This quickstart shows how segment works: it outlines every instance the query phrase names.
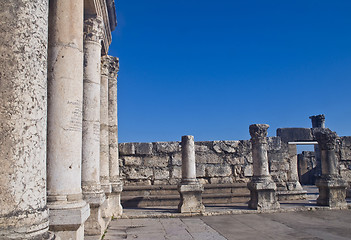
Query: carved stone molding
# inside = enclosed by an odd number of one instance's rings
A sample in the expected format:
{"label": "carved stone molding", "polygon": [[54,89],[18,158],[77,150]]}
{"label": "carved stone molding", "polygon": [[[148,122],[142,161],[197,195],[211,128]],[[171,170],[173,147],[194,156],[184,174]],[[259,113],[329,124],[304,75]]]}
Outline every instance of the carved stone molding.
{"label": "carved stone molding", "polygon": [[267,135],[267,130],[269,127],[269,125],[267,124],[253,124],[249,126],[249,130],[251,137],[251,142],[254,143],[260,143],[262,144],[267,143],[266,137]]}

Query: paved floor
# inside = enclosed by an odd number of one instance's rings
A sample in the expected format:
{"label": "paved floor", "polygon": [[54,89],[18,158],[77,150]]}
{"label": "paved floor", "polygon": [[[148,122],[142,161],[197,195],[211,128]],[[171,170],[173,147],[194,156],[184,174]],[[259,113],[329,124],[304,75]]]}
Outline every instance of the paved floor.
{"label": "paved floor", "polygon": [[131,239],[154,240],[186,240],[191,239],[202,240],[247,239],[280,239],[284,240],[293,239],[332,239],[336,240],[351,239],[351,210],[324,210],[293,212],[227,215],[184,218],[154,218],[132,219],[118,219],[112,221],[103,240]]}

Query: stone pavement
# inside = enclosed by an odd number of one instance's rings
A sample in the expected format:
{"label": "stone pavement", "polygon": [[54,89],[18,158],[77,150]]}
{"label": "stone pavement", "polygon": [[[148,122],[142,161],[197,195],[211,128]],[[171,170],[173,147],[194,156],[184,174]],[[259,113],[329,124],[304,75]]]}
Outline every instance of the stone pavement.
{"label": "stone pavement", "polygon": [[308,189],[308,196],[306,200],[284,201],[280,201],[281,209],[262,212],[255,210],[251,210],[247,208],[247,203],[236,203],[232,205],[219,205],[206,206],[206,212],[202,214],[185,214],[177,213],[176,207],[153,207],[130,209],[125,209],[122,219],[116,219],[112,220],[103,240],[133,239],[148,240],[184,240],[191,239],[195,240],[224,239],[281,239],[285,240],[292,239],[351,239],[351,199],[348,199],[348,209],[334,209],[332,210],[327,207],[322,207],[316,206],[316,198],[318,195],[318,190],[314,188]]}
{"label": "stone pavement", "polygon": [[351,210],[346,209],[342,210],[324,210],[310,211],[251,214],[209,216],[185,218],[154,218],[132,219],[121,219],[113,220],[103,240],[133,239],[152,240],[187,240],[193,239],[198,240],[223,239],[281,239],[285,240],[292,239],[327,239],[342,240],[351,239]]}

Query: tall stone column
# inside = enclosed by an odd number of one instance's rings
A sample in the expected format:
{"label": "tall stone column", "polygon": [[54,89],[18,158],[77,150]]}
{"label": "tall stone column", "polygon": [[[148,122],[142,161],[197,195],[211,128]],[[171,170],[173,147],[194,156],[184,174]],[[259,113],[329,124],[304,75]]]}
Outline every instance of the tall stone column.
{"label": "tall stone column", "polygon": [[316,184],[319,189],[319,196],[317,200],[317,205],[327,206],[332,207],[346,207],[347,205],[345,198],[346,198],[346,194],[347,182],[342,179],[339,173],[339,167],[338,160],[336,154],[336,149],[337,141],[338,137],[336,133],[327,128],[316,128],[312,130],[315,137],[318,142],[319,147],[321,151],[321,164],[322,174],[320,178],[316,180]]}
{"label": "tall stone column", "polygon": [[182,179],[180,185],[178,186],[178,190],[180,194],[180,202],[178,206],[178,211],[182,213],[193,213],[204,212],[205,208],[202,202],[202,193],[204,190],[203,185],[199,183],[196,177],[196,171],[195,148],[194,137],[189,135],[185,136],[182,136],[182,140],[181,144],[182,148]]}
{"label": "tall stone column", "polygon": [[[316,161],[315,178],[316,178],[320,177],[322,173],[321,166],[321,152],[318,145],[314,145],[314,149]],[[311,119],[312,124],[312,128],[325,128],[325,115],[323,114],[319,114],[321,115],[316,115],[308,117]]]}
{"label": "tall stone column", "polygon": [[90,204],[90,216],[85,224],[85,236],[96,235],[102,235],[106,227],[101,215],[101,211],[100,207],[105,200],[105,194],[101,187],[100,180],[100,85],[101,47],[102,31],[103,23],[100,17],[91,16],[84,20],[84,66],[83,99],[83,130],[82,153],[82,188],[85,201]]}
{"label": "tall stone column", "polygon": [[63,239],[84,239],[84,224],[90,213],[89,206],[82,198],[81,179],[82,147],[82,113],[83,89],[83,0],[72,1],[60,0],[49,1],[49,27],[48,68],[48,138],[47,151],[48,163],[47,167],[48,181],[48,204],[50,211],[50,229]]}
{"label": "tall stone column", "polygon": [[105,56],[102,59],[101,86],[102,86],[101,93],[105,95],[101,97],[101,111],[100,111],[102,118],[100,130],[101,130],[101,152],[100,156],[102,157],[101,162],[102,167],[101,170],[101,179],[105,192],[107,196],[107,200],[104,209],[104,215],[105,217],[122,215],[123,210],[120,199],[123,186],[120,180],[119,167],[118,138],[118,127],[117,104],[117,79],[119,68],[119,60],[117,57]]}
{"label": "tall stone column", "polygon": [[251,137],[252,150],[253,166],[253,176],[251,182],[248,183],[248,187],[250,191],[251,198],[248,205],[252,209],[262,210],[275,209],[281,207],[277,201],[276,192],[276,185],[272,179],[269,170],[267,150],[268,143],[266,138],[269,125],[265,124],[254,124],[250,125],[249,129]]}
{"label": "tall stone column", "polygon": [[0,18],[0,135],[0,162],[1,166],[0,175],[0,239],[48,239],[52,237],[48,234],[49,220],[46,199],[46,131],[47,125],[46,121],[47,101],[47,53],[48,1],[40,0],[29,1],[19,0],[0,0],[1,11]]}

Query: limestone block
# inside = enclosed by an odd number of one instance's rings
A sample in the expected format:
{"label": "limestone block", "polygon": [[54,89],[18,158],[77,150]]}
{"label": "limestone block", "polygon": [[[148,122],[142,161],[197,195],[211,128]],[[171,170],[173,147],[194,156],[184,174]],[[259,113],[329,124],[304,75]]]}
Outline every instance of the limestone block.
{"label": "limestone block", "polygon": [[229,184],[234,183],[234,181],[233,177],[213,177],[209,179],[210,183],[213,184]]}
{"label": "limestone block", "polygon": [[204,178],[198,178],[199,183],[203,185],[205,184],[209,184],[210,183],[208,179]]}
{"label": "limestone block", "polygon": [[285,162],[283,162],[273,161],[272,163],[271,161],[270,167],[270,171],[289,171],[289,163]]}
{"label": "limestone block", "polygon": [[158,142],[156,143],[155,144],[157,153],[158,152],[163,153],[167,153],[180,152],[181,148],[180,142]]}
{"label": "limestone block", "polygon": [[202,203],[202,193],[204,189],[202,185],[198,183],[198,184],[179,185],[178,190],[179,191],[181,200],[178,206],[178,211],[182,213],[200,213],[205,211],[205,207]]}
{"label": "limestone block", "polygon": [[155,168],[154,171],[154,179],[157,180],[168,180],[170,176],[170,172],[168,168]]}
{"label": "limestone block", "polygon": [[246,165],[244,168],[244,175],[245,177],[249,177],[253,176],[253,172],[252,165]]}
{"label": "limestone block", "polygon": [[175,166],[173,168],[172,166],[171,173],[171,178],[174,179],[181,179],[182,177],[181,167]]}
{"label": "limestone block", "polygon": [[135,150],[136,154],[145,155],[152,155],[153,145],[152,143],[135,143]]}
{"label": "limestone block", "polygon": [[206,176],[209,177],[223,177],[230,176],[232,174],[232,170],[230,166],[226,165],[207,165],[206,168]]}
{"label": "limestone block", "polygon": [[282,145],[281,144],[281,139],[278,137],[268,137],[267,139],[268,145],[268,149],[266,150],[271,151],[278,151],[280,150]]}
{"label": "limestone block", "polygon": [[195,152],[208,152],[209,150],[208,146],[202,145],[196,145],[196,142],[195,144]]}
{"label": "limestone block", "polygon": [[142,165],[143,161],[142,157],[132,156],[129,157],[125,156],[123,157],[122,158],[122,159],[124,163],[125,166],[138,166]]}
{"label": "limestone block", "polygon": [[171,165],[174,166],[181,166],[182,164],[182,154],[180,153],[175,153],[171,155]]}
{"label": "limestone block", "polygon": [[216,164],[220,164],[224,163],[224,158],[223,158],[217,154],[208,152],[204,153],[203,152],[199,152],[197,153],[196,154],[196,163],[201,163]]}
{"label": "limestone block", "polygon": [[127,179],[136,180],[142,180],[151,179],[153,176],[153,169],[149,168],[129,168],[124,172],[125,174]]}
{"label": "limestone block", "polygon": [[133,143],[120,143],[119,146],[119,151],[120,155],[134,155],[135,153],[135,147]]}
{"label": "limestone block", "polygon": [[277,131],[277,136],[279,136],[283,142],[300,141],[309,141],[313,140],[313,138],[312,133],[310,128],[278,128]]}
{"label": "limestone block", "polygon": [[169,158],[168,156],[153,156],[149,157],[145,157],[143,160],[144,164],[144,166],[149,167],[166,167],[168,166]]}
{"label": "limestone block", "polygon": [[196,176],[199,177],[206,177],[206,164],[197,164],[196,167]]}
{"label": "limestone block", "polygon": [[241,165],[235,165],[233,168],[233,175],[237,178],[239,177],[240,178],[244,177],[243,173],[243,169]]}
{"label": "limestone block", "polygon": [[235,147],[236,148],[239,144],[239,141],[232,143],[234,142],[224,141],[214,141],[213,144],[213,150],[214,148],[215,152],[220,153],[224,152],[229,153],[235,153],[236,151]]}
{"label": "limestone block", "polygon": [[232,165],[236,165],[245,164],[247,158],[245,157],[247,156],[238,156],[240,157],[233,155],[228,155],[224,157],[226,158],[225,159],[228,164]]}

